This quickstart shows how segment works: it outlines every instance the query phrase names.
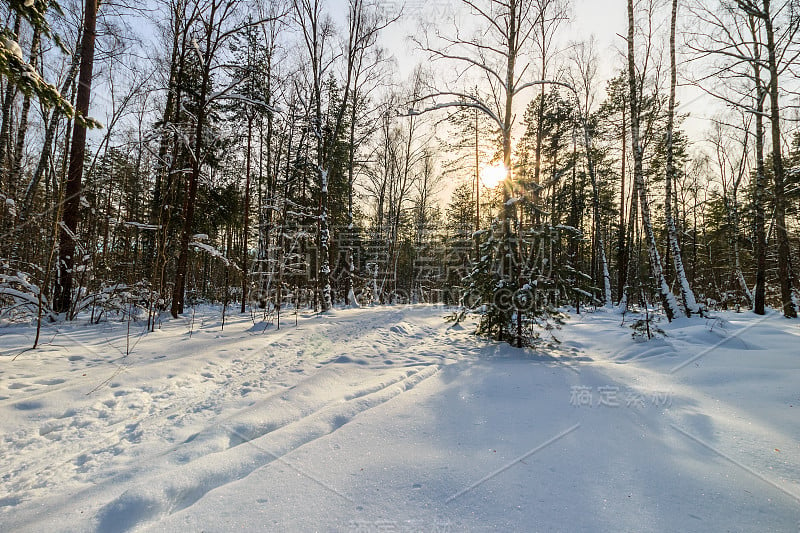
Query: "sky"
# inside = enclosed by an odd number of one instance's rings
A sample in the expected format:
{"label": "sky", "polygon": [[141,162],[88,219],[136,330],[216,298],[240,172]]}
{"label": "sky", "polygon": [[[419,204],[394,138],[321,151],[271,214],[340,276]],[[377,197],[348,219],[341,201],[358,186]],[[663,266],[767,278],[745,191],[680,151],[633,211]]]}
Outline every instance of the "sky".
{"label": "sky", "polygon": [[[627,6],[625,0],[571,0],[570,21],[563,26],[559,33],[563,45],[573,42],[588,41],[591,37],[595,39],[597,53],[600,59],[597,104],[603,99],[602,89],[617,69],[623,65],[625,46],[624,36],[627,32]],[[418,32],[420,19],[429,22],[450,19],[460,6],[461,0],[379,0],[379,4],[390,14],[403,12],[395,26],[384,32],[383,43],[395,56],[400,78],[407,78],[417,64],[427,62],[427,56],[416,49],[408,37]],[[676,90],[681,113],[690,113],[683,126],[690,138],[700,141],[708,127],[707,121],[719,107],[712,97],[695,88],[683,85]],[[344,9],[333,12],[345,13],[346,0],[333,0],[333,4],[341,4]],[[467,23],[466,19],[462,17],[462,22]]]}
{"label": "sky", "polygon": [[[602,91],[606,81],[623,65],[624,35],[627,30],[627,13],[625,0],[568,0],[571,6],[570,19],[558,32],[564,48],[570,42],[588,41],[591,37],[595,39],[597,53],[600,58],[597,104],[603,99]],[[382,44],[395,58],[398,79],[407,79],[418,64],[427,64],[428,56],[417,49],[410,36],[420,33],[420,21],[444,23],[451,20],[463,7],[461,0],[376,0],[380,8],[388,15],[400,15],[399,20],[382,32]],[[678,99],[682,106],[680,111],[692,113],[684,125],[690,138],[701,139],[707,126],[706,120],[715,107],[711,98],[695,89],[679,88]],[[340,28],[344,29],[348,0],[326,0],[327,10]],[[94,98],[105,101],[102,81],[98,80]],[[471,19],[467,13],[460,16],[460,29],[468,27]],[[518,100],[520,115],[529,99],[524,94]],[[92,112],[102,120],[106,118],[98,108]],[[154,39],[154,35],[148,31],[145,40]],[[144,23],[138,30],[146,29],[148,25]]]}
{"label": "sky", "polygon": [[[560,41],[565,46],[571,42],[587,41],[594,37],[597,54],[600,58],[597,103],[602,102],[605,83],[623,64],[624,36],[627,29],[626,0],[571,0],[570,20],[559,30]],[[389,15],[401,15],[398,21],[385,30],[382,35],[382,43],[395,59],[398,79],[407,79],[417,65],[429,63],[427,55],[419,50],[409,37],[420,33],[420,21],[446,23],[463,7],[461,0],[376,0],[381,8]],[[683,87],[678,89],[678,99],[681,104],[680,112],[689,112],[690,116],[683,125],[691,140],[701,141],[709,125],[707,120],[719,106],[708,96],[696,89]],[[92,114],[102,121],[106,120],[106,106],[110,101],[102,81],[98,78],[94,93]],[[327,9],[340,28],[344,28],[348,0],[327,0]],[[522,94],[517,100],[517,130],[521,121],[521,113],[536,91],[531,91],[530,95]],[[470,25],[470,18],[468,12],[459,19],[462,31]],[[105,131],[92,132],[91,137],[99,141]],[[146,23],[139,30],[147,27]],[[151,40],[154,36],[148,33]]]}
{"label": "sky", "polygon": [[[599,59],[597,87],[595,106],[599,105],[605,97],[604,90],[607,81],[625,65],[627,22],[627,5],[625,0],[571,0],[570,20],[561,27],[557,36],[560,41],[559,48],[565,49],[570,43],[588,41],[593,38],[595,42],[595,50]],[[452,31],[454,18],[462,32],[469,32],[470,17],[468,13],[461,13],[462,0],[376,0],[387,15],[400,15],[399,20],[382,33],[382,44],[395,58],[398,80],[407,80],[419,64],[430,64],[427,54],[419,50],[410,37],[421,34],[421,23],[441,23],[443,32]],[[707,119],[720,107],[712,98],[698,89],[690,87],[678,87],[677,96],[679,105],[678,112],[689,114],[682,125],[689,138],[696,143],[696,149],[701,149],[709,126]],[[514,143],[518,142],[522,127],[522,114],[525,107],[536,92],[531,89],[530,94],[521,93],[514,101],[517,114],[514,133]],[[347,11],[347,0],[330,0],[330,13],[342,27]],[[446,204],[458,182],[447,180],[436,196]],[[482,175],[487,175],[498,162],[481,161]],[[448,68],[445,64],[436,63],[434,74]],[[463,174],[464,179],[473,179],[467,174]],[[483,177],[484,186],[489,186]]]}

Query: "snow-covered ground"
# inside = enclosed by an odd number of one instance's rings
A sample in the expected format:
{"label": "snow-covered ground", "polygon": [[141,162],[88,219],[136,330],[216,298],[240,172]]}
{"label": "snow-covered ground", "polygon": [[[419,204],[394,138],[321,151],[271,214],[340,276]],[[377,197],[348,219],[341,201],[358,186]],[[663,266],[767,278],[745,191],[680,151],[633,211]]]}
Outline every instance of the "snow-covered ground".
{"label": "snow-covered ground", "polygon": [[222,331],[218,311],[207,310],[190,319],[168,321],[156,332],[140,336],[141,325],[112,322],[94,326],[78,324],[45,329],[41,348],[14,356],[32,343],[32,327],[0,328],[0,531],[610,531],[800,531],[800,323],[772,315],[718,313],[716,318],[659,323],[668,336],[644,342],[634,339],[618,313],[598,312],[574,316],[555,335],[560,345],[525,352],[475,338],[468,323],[453,327],[442,308],[419,306],[340,310],[321,316],[286,317],[280,330],[253,323],[248,316],[229,318]]}

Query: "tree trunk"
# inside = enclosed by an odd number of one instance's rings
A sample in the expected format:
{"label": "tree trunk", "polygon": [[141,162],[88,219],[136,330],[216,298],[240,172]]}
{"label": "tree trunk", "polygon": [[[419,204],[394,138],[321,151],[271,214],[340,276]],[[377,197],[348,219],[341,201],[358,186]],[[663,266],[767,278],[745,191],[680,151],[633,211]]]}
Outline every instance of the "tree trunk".
{"label": "tree trunk", "polygon": [[[543,143],[543,123],[545,103],[545,87],[543,84],[540,89],[540,98],[537,113],[537,126],[535,151],[534,180],[532,195],[532,202],[534,207],[533,214],[533,220],[538,222],[540,210],[539,202],[540,198],[541,166],[541,158]],[[545,64],[543,59],[541,79],[545,79]]]}
{"label": "tree trunk", "polygon": [[636,181],[631,184],[631,198],[628,216],[627,232],[625,237],[626,241],[626,262],[625,285],[621,288],[620,307],[626,310],[628,305],[630,296],[640,291],[629,291],[629,287],[639,279],[639,258],[638,221],[638,189]]}
{"label": "tree trunk", "polygon": [[321,193],[319,215],[319,239],[320,253],[319,282],[322,292],[321,305],[321,309],[324,313],[331,309],[332,305],[332,289],[330,283],[330,265],[329,261],[330,249],[330,231],[328,218],[329,214],[328,177],[328,169],[324,169],[320,167],[319,173],[321,189]]}
{"label": "tree trunk", "polygon": [[[68,175],[65,189],[64,202],[59,239],[59,271],[54,299],[54,310],[59,313],[65,312],[69,315],[71,305],[74,259],[81,196],[86,136],[86,126],[84,121],[76,118],[73,122],[73,128]],[[97,0],[85,0],[84,20],[81,44],[81,54],[75,110],[78,115],[87,118],[90,101],[96,30]]]}
{"label": "tree trunk", "polygon": [[675,41],[676,23],[678,7],[678,0],[672,0],[672,7],[670,33],[670,87],[667,122],[666,170],[665,213],[667,228],[669,249],[672,255],[676,278],[680,286],[681,297],[686,316],[689,317],[693,314],[699,313],[700,309],[696,302],[694,294],[687,278],[683,263],[672,206],[672,187],[675,173],[674,160],[674,122],[677,75]]}
{"label": "tree trunk", "polygon": [[626,238],[625,213],[626,199],[625,190],[626,174],[627,120],[626,122],[627,115],[623,106],[622,113],[622,145],[620,189],[620,201],[619,214],[618,253],[617,265],[618,271],[618,303],[622,304],[625,284],[627,283],[627,261]]}
{"label": "tree trunk", "polygon": [[[17,89],[13,83],[8,82],[6,88],[2,105],[2,121],[0,125],[0,190],[3,186],[2,178],[6,177],[9,166],[6,161],[9,154],[9,150],[11,146],[11,110],[13,102]],[[18,41],[20,31],[21,17],[16,13],[12,32]],[[9,181],[9,191],[11,184]]]}
{"label": "tree trunk", "polygon": [[[759,44],[754,44],[753,78],[756,92],[755,115],[756,171],[754,197],[756,278],[753,308],[755,314],[765,315],[766,272],[767,252],[765,210],[765,201],[766,183],[764,153],[764,129],[763,120],[765,92],[763,88],[761,77],[760,48]],[[755,18],[751,15],[748,20],[754,43],[757,43],[757,30]]]}
{"label": "tree trunk", "polygon": [[772,147],[772,163],[774,187],[775,217],[775,225],[778,250],[778,267],[781,289],[782,310],[785,317],[790,318],[797,318],[797,313],[792,298],[792,287],[793,283],[790,262],[790,253],[789,240],[786,225],[785,172],[783,160],[781,142],[780,107],[778,87],[779,79],[773,24],[770,9],[770,0],[763,0],[763,17],[767,38],[767,49],[770,78],[769,88]]}
{"label": "tree trunk", "polygon": [[209,89],[211,72],[212,36],[212,30],[217,7],[217,3],[212,3],[210,14],[210,19],[206,26],[206,48],[203,56],[202,75],[201,85],[198,97],[198,107],[195,132],[194,153],[187,191],[184,203],[184,218],[180,241],[179,255],[177,264],[170,312],[174,319],[184,311],[185,288],[188,265],[188,254],[189,242],[193,231],[195,206],[199,179],[202,166],[203,136],[205,124],[206,104]]}
{"label": "tree trunk", "polygon": [[634,13],[633,0],[628,0],[628,70],[630,98],[632,147],[634,160],[634,178],[638,194],[643,226],[647,242],[651,273],[657,285],[657,289],[668,320],[672,320],[676,314],[677,305],[664,277],[661,259],[658,249],[651,219],[643,168],[643,155],[640,137],[639,97],[637,93],[636,73],[634,57]]}
{"label": "tree trunk", "polygon": [[[509,5],[507,44],[507,64],[505,90],[505,104],[502,133],[503,137],[503,162],[506,174],[503,189],[503,200],[504,204],[502,210],[503,234],[503,244],[500,248],[503,279],[511,281],[515,279],[515,262],[517,258],[517,248],[512,226],[516,217],[516,208],[512,199],[513,193],[512,158],[512,143],[511,139],[513,118],[513,95],[515,87],[515,70],[516,58],[518,5],[515,0],[510,0]],[[514,337],[515,344],[518,348],[522,348],[522,313],[518,311],[516,315],[516,331]],[[500,335],[502,336],[505,325],[500,327]],[[518,286],[522,284],[517,280]]]}
{"label": "tree trunk", "polygon": [[357,116],[358,92],[354,88],[352,96],[351,112],[349,128],[348,165],[348,203],[347,252],[345,279],[345,305],[350,306],[358,307],[358,303],[353,288],[353,274],[355,270],[353,252],[354,230],[353,204],[354,182],[355,148],[355,128]]}
{"label": "tree trunk", "polygon": [[249,112],[247,121],[248,137],[247,135],[246,168],[246,174],[244,195],[243,218],[243,234],[241,266],[242,270],[242,298],[240,312],[244,313],[246,309],[246,303],[248,296],[248,269],[249,257],[248,250],[249,230],[250,208],[251,157],[252,127],[253,116]]}
{"label": "tree trunk", "polygon": [[478,109],[474,109],[474,140],[475,172],[475,251],[475,262],[479,261],[480,257],[480,238],[478,234],[480,227],[480,181],[479,158],[479,134]]}

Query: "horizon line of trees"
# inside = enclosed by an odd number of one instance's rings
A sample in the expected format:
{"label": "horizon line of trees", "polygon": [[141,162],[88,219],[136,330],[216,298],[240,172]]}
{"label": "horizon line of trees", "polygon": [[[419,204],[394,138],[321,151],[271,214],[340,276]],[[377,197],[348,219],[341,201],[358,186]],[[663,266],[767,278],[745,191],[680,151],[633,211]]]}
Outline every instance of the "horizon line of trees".
{"label": "horizon line of trees", "polygon": [[[793,267],[800,261],[800,133],[794,97],[800,47],[800,14],[795,2],[759,0],[628,0],[627,44],[615,76],[602,87],[593,41],[561,46],[559,39],[570,13],[568,0],[465,0],[475,32],[464,30],[457,19],[421,27],[413,39],[432,64],[399,81],[380,37],[398,21],[373,0],[348,0],[346,13],[331,14],[324,0],[159,0],[149,11],[123,4],[5,1],[0,57],[0,319],[72,319],[87,310],[95,321],[114,311],[145,316],[151,329],[167,310],[176,318],[197,301],[212,301],[278,319],[287,306],[318,309],[392,302],[444,302],[482,313],[480,332],[522,347],[565,306],[659,307],[669,318],[699,315],[709,308],[747,308],[764,315],[767,305],[795,318],[799,295]],[[690,139],[684,131],[676,87],[688,81],[724,104],[702,139]],[[498,187],[483,187],[480,170],[492,163],[503,166],[507,175]],[[142,46],[142,34],[152,34],[155,46]]]}

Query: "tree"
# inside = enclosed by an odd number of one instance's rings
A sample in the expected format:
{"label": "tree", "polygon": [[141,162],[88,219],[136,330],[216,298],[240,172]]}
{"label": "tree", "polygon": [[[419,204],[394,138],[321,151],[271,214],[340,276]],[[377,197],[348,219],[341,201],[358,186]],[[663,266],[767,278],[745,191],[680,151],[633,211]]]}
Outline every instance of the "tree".
{"label": "tree", "polygon": [[628,282],[628,262],[632,244],[627,241],[628,234],[626,220],[626,213],[633,219],[636,203],[636,193],[631,194],[631,210],[627,211],[627,198],[626,194],[628,157],[627,149],[629,98],[627,75],[624,70],[608,82],[606,88],[607,99],[602,102],[598,111],[598,125],[601,129],[601,136],[607,140],[609,136],[620,142],[619,173],[620,180],[618,214],[617,255],[616,259],[617,277],[617,303],[623,307],[626,302],[626,286]]}
{"label": "tree", "polygon": [[[56,87],[45,81],[32,64],[24,59],[23,54],[18,42],[21,21],[25,20],[41,38],[51,38],[64,52],[65,50],[58,35],[53,32],[45,14],[51,10],[59,14],[63,13],[58,3],[51,0],[7,0],[8,7],[14,14],[14,29],[3,28],[0,33],[0,73],[7,78],[10,84],[18,88],[25,94],[34,95],[45,105],[59,108],[66,116],[74,117],[85,126],[96,127],[100,125],[89,119],[88,115],[75,115],[75,109]],[[87,19],[85,24],[94,24]]]}
{"label": "tree", "polygon": [[[755,156],[756,162],[754,191],[755,231],[754,239],[755,243],[756,269],[755,292],[753,302],[754,313],[761,315],[765,315],[767,245],[766,232],[765,202],[766,182],[764,155],[764,104],[766,93],[761,77],[760,47],[754,46],[754,60],[751,64],[753,84],[755,91],[754,97],[755,121]],[[754,44],[757,41],[758,29],[753,16],[749,16],[747,21]]]}
{"label": "tree", "polygon": [[642,86],[637,75],[635,56],[635,23],[634,0],[627,0],[628,9],[627,57],[628,73],[631,139],[634,163],[634,180],[638,195],[639,203],[649,256],[651,272],[657,287],[663,308],[670,321],[677,315],[677,304],[664,276],[661,258],[658,248],[652,222],[643,165],[643,148],[640,136],[640,131],[642,92]]}
{"label": "tree", "polygon": [[[567,3],[563,0],[533,0],[531,7],[535,10],[534,25],[535,38],[533,42],[540,59],[538,75],[540,80],[548,79],[548,67],[553,58],[553,48],[557,31],[563,22],[568,21],[567,10]],[[541,161],[543,142],[543,136],[542,125],[544,121],[545,101],[545,84],[541,85],[537,109],[534,162],[533,176],[532,177],[534,186],[533,195],[533,201],[534,205],[538,204],[539,186],[541,182]]]}
{"label": "tree", "polygon": [[[334,33],[333,23],[324,11],[320,0],[295,0],[294,7],[296,21],[300,27],[308,61],[309,77],[308,81],[310,120],[316,141],[316,154],[315,169],[317,174],[320,193],[318,224],[319,267],[318,272],[321,295],[322,310],[327,311],[332,306],[331,267],[330,262],[332,241],[331,220],[340,213],[330,212],[330,191],[331,179],[337,177],[334,163],[344,147],[341,142],[346,126],[346,111],[348,103],[357,103],[359,93],[369,70],[364,62],[366,52],[375,45],[377,34],[390,23],[382,20],[374,12],[375,7],[362,0],[349,1],[347,41],[344,47],[344,76],[338,105],[332,106],[330,122],[323,119],[323,101],[324,85],[336,58],[329,50]],[[352,174],[348,173],[348,182],[352,182]]]}
{"label": "tree", "polygon": [[[469,173],[472,177],[472,215],[474,232],[478,232],[482,225],[482,215],[481,210],[482,200],[480,175],[482,166],[488,161],[492,160],[500,144],[492,141],[497,139],[497,135],[493,135],[492,123],[489,117],[475,108],[457,108],[447,117],[448,131],[442,143],[445,152],[451,157],[443,163],[444,173],[458,178]],[[479,243],[476,237],[474,251],[476,260],[479,252]],[[473,91],[477,97],[479,93],[477,86]],[[520,171],[524,173],[524,168],[520,164]],[[524,136],[521,142],[525,142]]]}
{"label": "tree", "polygon": [[678,0],[672,0],[669,46],[670,66],[670,80],[669,101],[667,115],[666,138],[665,215],[668,238],[668,243],[675,267],[675,274],[679,284],[684,310],[687,317],[700,312],[700,308],[695,301],[695,297],[686,275],[685,271],[672,208],[673,194],[672,188],[675,180],[674,139],[674,129],[676,101],[676,92],[677,76],[675,39],[678,8]]}
{"label": "tree", "polygon": [[[517,181],[527,200],[521,207],[523,223],[533,224],[542,220],[542,215],[549,212],[551,225],[557,224],[558,212],[555,205],[561,178],[573,166],[567,146],[575,121],[575,101],[565,99],[555,87],[543,95],[538,95],[528,104],[523,115],[524,132],[517,146],[517,160],[516,169]],[[549,205],[541,199],[542,192],[550,192]]]}
{"label": "tree", "polygon": [[352,246],[354,225],[354,211],[353,204],[355,175],[357,166],[356,154],[366,138],[378,128],[367,126],[365,131],[359,131],[359,126],[364,124],[369,120],[370,110],[365,108],[369,96],[381,83],[380,77],[382,73],[380,68],[386,61],[385,55],[377,43],[379,34],[398,18],[383,18],[374,7],[363,0],[354,0],[349,3],[347,43],[345,47],[346,67],[350,97],[349,102],[346,98],[342,105],[349,109],[347,147],[347,217],[348,247],[346,251],[345,280],[345,305],[358,305],[353,289],[353,275],[355,268]]}
{"label": "tree", "polygon": [[[75,120],[71,139],[70,160],[59,237],[59,274],[56,284],[56,293],[54,299],[54,311],[71,314],[73,275],[80,203],[81,187],[86,139],[86,121]],[[97,0],[86,0],[84,7],[84,21],[82,31],[80,63],[76,101],[76,111],[79,117],[88,117],[94,60],[94,50],[96,30]]]}
{"label": "tree", "polygon": [[269,46],[275,47],[274,38],[266,40],[268,47],[261,46],[257,37],[257,29],[253,23],[253,18],[250,14],[242,36],[243,43],[241,49],[237,45],[236,50],[242,50],[241,54],[236,54],[239,59],[241,68],[238,74],[240,81],[236,94],[231,106],[234,113],[244,113],[246,120],[246,139],[244,172],[245,178],[242,214],[242,246],[239,267],[241,271],[241,284],[242,294],[239,311],[244,314],[249,296],[249,270],[250,257],[249,252],[251,205],[251,184],[252,180],[254,123],[258,117],[273,112],[265,98],[269,99],[271,71],[270,59],[273,51]]}
{"label": "tree", "polygon": [[594,156],[594,146],[592,133],[595,128],[590,115],[593,102],[593,88],[597,70],[597,59],[591,44],[587,45],[576,45],[574,49],[573,62],[574,70],[573,83],[581,95],[576,91],[575,96],[578,101],[578,107],[582,126],[587,170],[592,186],[592,200],[596,246],[599,257],[603,288],[603,302],[608,307],[612,307],[611,281],[605,247],[600,206],[600,190]]}
{"label": "tree", "polygon": [[[493,254],[494,260],[492,268],[500,275],[496,290],[513,292],[523,285],[519,262],[521,257],[516,234],[518,193],[514,179],[512,162],[513,148],[514,100],[520,93],[534,86],[555,83],[549,80],[523,81],[520,77],[531,65],[524,62],[526,50],[530,45],[543,13],[535,10],[532,0],[486,1],[461,0],[475,14],[482,27],[480,32],[471,38],[462,37],[456,27],[453,35],[435,34],[441,42],[439,46],[419,42],[421,48],[429,53],[434,60],[450,62],[460,66],[464,73],[476,69],[480,75],[486,78],[491,89],[491,96],[486,100],[463,91],[437,91],[417,101],[432,99],[435,103],[421,112],[426,112],[451,107],[461,107],[475,109],[487,115],[499,128],[502,140],[502,160],[506,173],[503,183],[503,204],[500,215],[502,236]],[[512,342],[519,347],[523,342],[523,309],[506,308],[510,302],[496,302],[487,302],[490,314],[496,313],[498,321],[492,335],[497,339]],[[441,97],[456,99],[436,102]],[[421,113],[412,108],[408,114]]]}
{"label": "tree", "polygon": [[779,77],[783,68],[779,63],[786,50],[779,50],[776,42],[775,27],[781,24],[775,19],[782,12],[789,16],[786,26],[780,30],[786,46],[791,46],[800,30],[800,19],[795,11],[797,7],[795,2],[786,2],[776,10],[772,9],[770,0],[739,0],[739,7],[748,14],[760,19],[763,24],[766,35],[766,42],[767,64],[770,77],[769,82],[770,114],[772,151],[773,190],[775,206],[775,228],[778,247],[778,263],[783,314],[788,318],[797,318],[797,312],[792,297],[793,276],[790,266],[790,251],[788,233],[786,227],[785,169],[783,160],[779,92]]}
{"label": "tree", "polygon": [[[769,0],[720,0],[710,4],[702,3],[692,10],[700,27],[691,35],[690,46],[699,57],[711,56],[715,59],[712,72],[696,82],[705,91],[726,104],[742,109],[753,115],[755,124],[752,134],[754,138],[755,182],[752,188],[755,220],[754,242],[756,265],[755,287],[753,303],[755,313],[764,314],[768,250],[765,207],[768,196],[765,158],[766,134],[764,118],[769,119],[771,126],[772,160],[771,169],[773,176],[772,191],[779,280],[783,312],[789,318],[797,315],[791,297],[793,278],[789,267],[790,252],[786,227],[786,211],[785,170],[783,162],[780,93],[781,77],[795,65],[800,53],[797,47],[797,35],[800,28],[796,3],[788,0],[773,5]],[[764,80],[764,71],[769,72],[769,79]],[[720,80],[719,85],[713,85],[710,80]],[[769,97],[769,111],[764,111]],[[776,34],[775,26],[781,27]]]}
{"label": "tree", "polygon": [[[189,50],[197,64],[199,86],[194,93],[196,106],[194,110],[192,134],[193,138],[189,152],[190,158],[190,168],[186,184],[183,205],[183,220],[178,247],[179,253],[176,267],[170,312],[175,319],[184,309],[185,294],[188,265],[189,243],[193,234],[195,208],[200,174],[212,153],[208,148],[207,127],[212,105],[219,100],[227,98],[239,98],[236,94],[228,94],[239,85],[239,80],[235,79],[226,87],[213,93],[213,74],[219,67],[225,43],[248,26],[260,24],[263,20],[251,20],[237,23],[239,0],[208,0],[194,8],[194,14],[186,20],[197,23],[196,32],[197,37],[191,36]],[[189,34],[184,35],[184,45]]]}

